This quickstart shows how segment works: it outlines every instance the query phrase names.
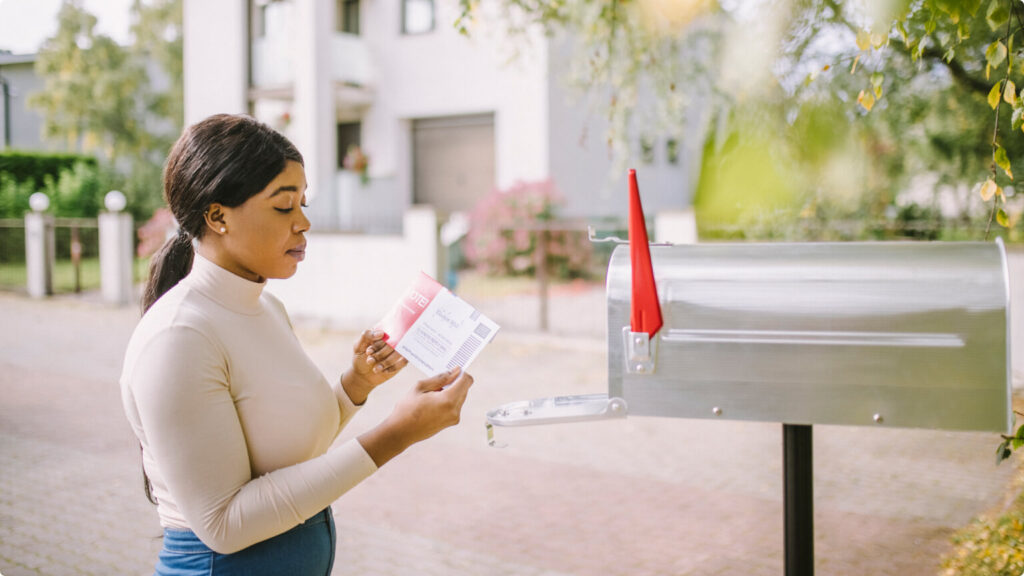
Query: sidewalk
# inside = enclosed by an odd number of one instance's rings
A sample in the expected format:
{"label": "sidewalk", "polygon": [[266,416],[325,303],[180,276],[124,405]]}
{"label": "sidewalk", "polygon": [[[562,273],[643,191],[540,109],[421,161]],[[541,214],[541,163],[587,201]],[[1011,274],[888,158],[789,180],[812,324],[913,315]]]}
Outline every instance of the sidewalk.
{"label": "sidewalk", "polygon": [[[496,431],[508,448],[490,448],[485,444],[484,411],[506,402],[545,396],[606,391],[604,342],[594,338],[577,341],[503,331],[472,368],[476,381],[459,426],[405,453],[333,505],[339,532],[335,575],[576,575],[713,574],[778,575],[783,573],[781,425],[649,418]],[[121,411],[117,381],[124,347],[138,316],[136,310],[111,308],[88,300],[61,299],[39,302],[0,293],[0,571],[5,576],[83,574],[150,574],[160,545],[156,511],[143,497],[138,448]],[[953,530],[998,503],[1012,467],[994,465],[995,435],[817,426],[814,431],[815,459],[816,562],[820,575],[934,575]],[[337,374],[345,364],[355,334],[323,331],[309,323],[297,328],[311,356],[327,374]],[[377,392],[346,430],[345,439],[377,423],[417,377],[411,368]]]}

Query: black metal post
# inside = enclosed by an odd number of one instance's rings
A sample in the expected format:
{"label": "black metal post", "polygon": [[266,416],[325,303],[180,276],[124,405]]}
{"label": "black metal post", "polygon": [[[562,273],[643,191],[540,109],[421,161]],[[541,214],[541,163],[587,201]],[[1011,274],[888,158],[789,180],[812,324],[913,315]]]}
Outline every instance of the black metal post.
{"label": "black metal post", "polygon": [[813,484],[813,463],[812,426],[783,424],[784,481],[785,537],[785,576],[812,576],[814,572]]}

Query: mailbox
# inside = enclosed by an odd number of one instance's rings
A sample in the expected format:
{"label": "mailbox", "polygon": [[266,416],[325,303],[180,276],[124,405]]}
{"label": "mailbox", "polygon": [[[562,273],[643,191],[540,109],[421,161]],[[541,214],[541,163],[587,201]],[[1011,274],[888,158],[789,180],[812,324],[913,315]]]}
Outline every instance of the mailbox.
{"label": "mailbox", "polygon": [[628,245],[615,248],[607,272],[607,335],[608,395],[560,397],[509,404],[487,413],[490,425],[523,425],[634,416],[752,420],[786,423],[913,427],[953,430],[1007,432],[1011,427],[1008,277],[1004,245],[999,239],[993,243],[837,243],[653,245],[650,251],[665,326],[652,337],[630,331],[631,267]]}

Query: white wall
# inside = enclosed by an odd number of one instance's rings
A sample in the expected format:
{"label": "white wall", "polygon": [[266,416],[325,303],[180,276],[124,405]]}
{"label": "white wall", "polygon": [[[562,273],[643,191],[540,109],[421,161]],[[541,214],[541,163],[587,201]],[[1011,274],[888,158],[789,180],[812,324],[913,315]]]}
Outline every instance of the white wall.
{"label": "white wall", "polygon": [[517,59],[511,59],[510,47],[521,47],[521,41],[505,39],[483,25],[474,29],[470,38],[459,35],[452,25],[458,15],[456,2],[443,0],[436,3],[435,30],[427,34],[408,36],[401,35],[401,2],[364,2],[361,25],[376,71],[377,82],[373,102],[363,119],[363,144],[372,160],[370,169],[373,176],[397,176],[398,181],[408,187],[405,192],[411,198],[411,179],[403,179],[400,173],[411,169],[408,157],[410,119],[495,112],[496,184],[503,187],[522,179],[540,179],[548,176],[547,111],[547,43],[540,37]]}
{"label": "white wall", "polygon": [[307,236],[306,260],[300,265],[297,273],[291,279],[270,281],[268,289],[282,300],[293,318],[315,318],[336,329],[364,330],[371,327],[385,315],[421,270],[438,279],[437,218],[431,208],[412,208],[405,214],[403,236],[374,236],[312,233]]}
{"label": "white wall", "polygon": [[243,113],[247,111],[247,87],[246,0],[184,0],[183,8],[184,112],[185,125],[189,125],[216,113]]}

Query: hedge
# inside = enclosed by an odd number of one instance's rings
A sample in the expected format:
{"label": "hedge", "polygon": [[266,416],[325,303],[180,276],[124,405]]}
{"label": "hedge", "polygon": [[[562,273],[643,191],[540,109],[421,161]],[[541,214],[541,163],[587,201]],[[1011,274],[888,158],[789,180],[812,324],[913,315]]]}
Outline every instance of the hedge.
{"label": "hedge", "polygon": [[31,182],[34,188],[42,188],[47,174],[56,182],[62,170],[71,170],[77,163],[83,163],[93,168],[99,167],[95,157],[76,154],[21,151],[5,151],[0,153],[0,173],[18,183]]}

